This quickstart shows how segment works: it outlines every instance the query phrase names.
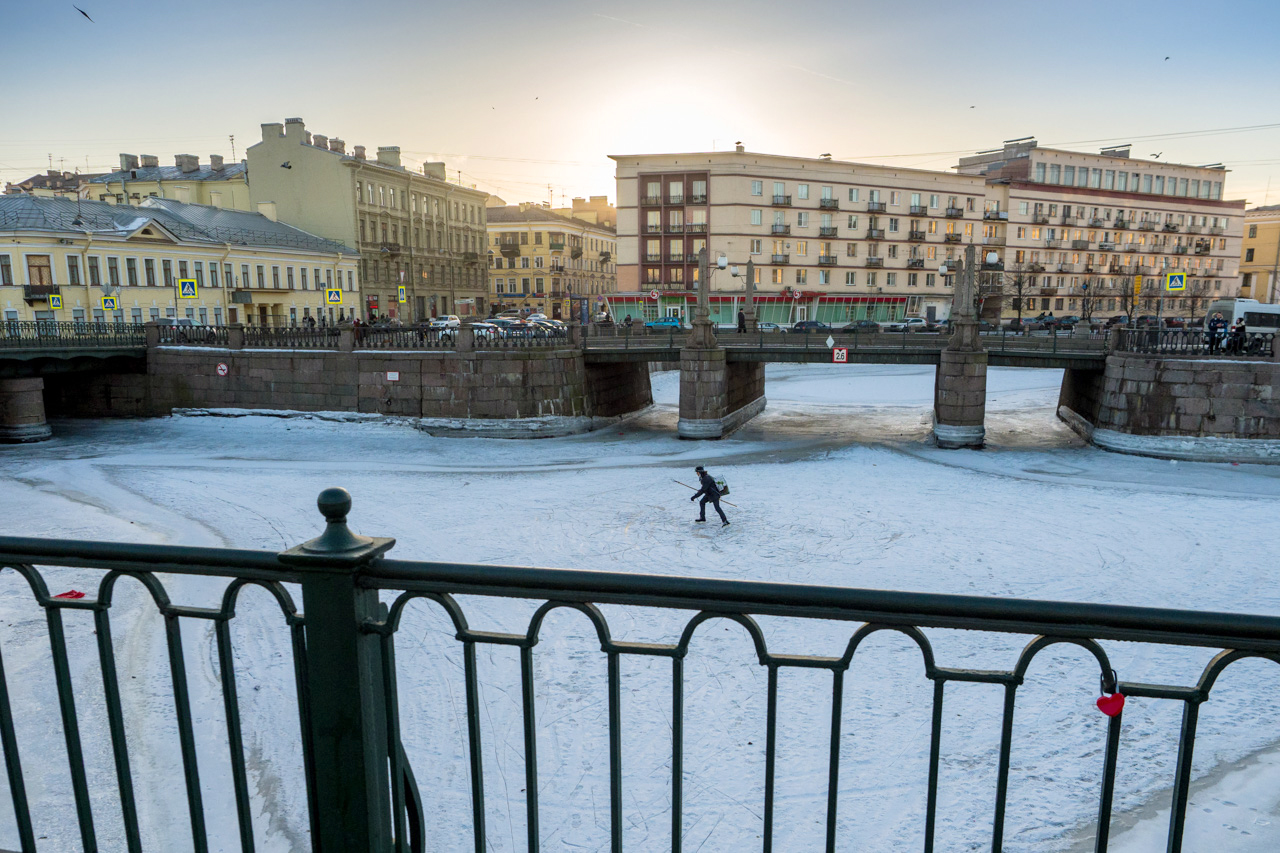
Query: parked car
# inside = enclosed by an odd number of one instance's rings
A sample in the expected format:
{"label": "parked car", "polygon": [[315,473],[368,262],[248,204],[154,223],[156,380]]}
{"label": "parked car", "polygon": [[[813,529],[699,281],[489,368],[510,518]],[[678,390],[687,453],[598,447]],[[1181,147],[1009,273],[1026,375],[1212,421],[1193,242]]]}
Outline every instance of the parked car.
{"label": "parked car", "polygon": [[1126,324],[1128,319],[1126,315],[1120,314],[1122,315],[1115,315],[1109,318],[1105,322],[1105,326],[1109,327],[1117,325],[1122,325]]}
{"label": "parked car", "polygon": [[1059,319],[1059,324],[1063,325],[1074,326],[1082,322],[1080,317],[1076,315],[1068,315]]}
{"label": "parked car", "polygon": [[924,318],[916,317],[906,317],[899,321],[893,321],[881,324],[881,330],[888,332],[908,332],[925,331],[928,327],[928,323]]}
{"label": "parked car", "polygon": [[1166,328],[1174,328],[1179,329],[1188,327],[1189,323],[1186,318],[1178,317],[1166,317],[1164,320],[1164,324]]}
{"label": "parked car", "polygon": [[491,322],[476,322],[469,325],[473,329],[474,339],[478,341],[493,341],[500,337],[500,328]]}
{"label": "parked car", "polygon": [[456,315],[444,315],[431,319],[429,327],[435,329],[456,329],[460,327],[461,323],[460,318]]}
{"label": "parked car", "polygon": [[838,330],[844,333],[876,333],[880,331],[880,324],[871,320],[864,319],[851,322]]}
{"label": "parked car", "polygon": [[757,331],[771,333],[782,333],[786,331],[779,324],[771,322],[757,322]]}
{"label": "parked car", "polygon": [[809,333],[816,332],[831,331],[832,327],[830,325],[814,320],[804,320],[796,322],[792,325],[791,330],[794,333]]}
{"label": "parked car", "polygon": [[680,318],[675,316],[669,316],[645,323],[645,328],[658,330],[679,329],[685,328]]}

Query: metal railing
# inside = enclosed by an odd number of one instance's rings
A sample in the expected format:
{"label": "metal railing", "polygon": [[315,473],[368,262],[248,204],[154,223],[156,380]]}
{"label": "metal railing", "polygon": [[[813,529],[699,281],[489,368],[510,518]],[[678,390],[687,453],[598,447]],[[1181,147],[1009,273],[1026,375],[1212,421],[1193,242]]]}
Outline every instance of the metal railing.
{"label": "metal railing", "polygon": [[228,331],[226,326],[205,325],[177,326],[164,325],[157,327],[159,345],[213,346],[224,347],[228,346]]}
{"label": "metal railing", "polygon": [[1243,335],[1236,335],[1226,332],[1216,334],[1202,329],[1163,329],[1125,328],[1121,330],[1117,349],[1121,352],[1177,356],[1230,357],[1249,359],[1270,359],[1274,357],[1274,333],[1247,333]]}
{"label": "metal railing", "polygon": [[458,329],[448,328],[397,327],[383,326],[361,326],[353,330],[354,345],[356,349],[376,349],[381,350],[450,349],[454,347]]}
{"label": "metal railing", "polygon": [[[670,671],[670,800],[663,803],[673,853],[684,851],[686,750],[715,719],[686,709],[686,657],[704,640],[710,620],[733,621],[751,637],[753,661],[766,671],[761,844],[773,851],[778,772],[780,675],[809,671],[829,674],[831,714],[824,729],[826,786],[811,805],[823,815],[826,852],[841,848],[839,820],[845,680],[865,640],[883,631],[903,637],[913,646],[931,691],[928,762],[916,782],[925,793],[923,850],[934,851],[948,692],[964,684],[997,686],[1003,693],[990,849],[1003,850],[1018,692],[1042,653],[1058,644],[1082,649],[1103,693],[1182,707],[1166,850],[1181,852],[1200,708],[1225,670],[1242,659],[1280,660],[1280,617],[684,577],[387,559],[396,540],[358,537],[346,525],[351,495],[327,488],[317,502],[327,521],[324,535],[283,552],[0,537],[0,566],[20,574],[44,613],[57,708],[21,706],[0,670],[0,733],[12,811],[23,852],[38,850],[26,777],[34,745],[20,743],[15,716],[60,714],[77,821],[46,849],[70,849],[77,833],[83,850],[98,850],[104,793],[87,769],[79,722],[88,702],[104,705],[118,808],[128,853],[143,850],[134,775],[139,753],[128,735],[113,620],[114,593],[122,578],[142,584],[162,617],[192,845],[197,853],[211,849],[204,801],[217,795],[234,802],[240,850],[254,851],[256,836],[238,684],[253,683],[255,661],[237,661],[232,630],[240,594],[251,585],[268,592],[288,633],[298,711],[297,730],[281,719],[267,737],[298,733],[312,850],[411,853],[432,849],[491,849],[486,819],[485,743],[500,734],[483,703],[478,659],[481,651],[518,650],[519,674],[506,689],[519,719],[514,747],[524,754],[523,802],[528,850],[543,850],[542,804],[565,796],[540,781],[536,654],[545,619],[558,610],[575,611],[588,619],[607,670],[608,824],[611,851],[621,852],[626,814],[623,754],[624,700],[623,661],[657,663]],[[397,663],[397,641],[420,642],[401,623],[415,601],[437,608],[452,624],[453,639],[461,648],[464,716],[457,737],[469,767],[471,838],[446,837],[438,822],[429,823],[400,728],[402,669]],[[208,659],[216,667],[230,761],[230,791],[211,790],[208,756],[197,749],[196,720],[184,649],[184,629],[213,625]],[[1102,642],[1222,650],[1198,672],[1181,665],[1183,685],[1122,682]],[[1006,669],[980,671],[941,662],[929,634],[954,629],[1031,638]],[[1100,768],[1094,850],[1108,849],[1124,715],[1123,705],[1108,718],[1096,758]],[[806,631],[811,648],[829,625],[848,624],[837,653],[817,654],[792,646],[782,653],[759,617],[785,617]],[[618,639],[609,622],[634,608],[653,608],[671,628],[671,642],[640,643]],[[67,633],[81,622],[92,623],[103,691],[84,691],[84,673],[73,672]],[[508,631],[472,629],[481,601],[497,598],[528,602],[529,614]],[[169,592],[176,575],[225,580],[218,607],[175,604]],[[63,566],[79,570],[97,588],[78,597],[51,594],[49,581]],[[1021,779],[1050,778],[1056,762]],[[303,613],[289,588],[300,584]]]}
{"label": "metal railing", "polygon": [[340,332],[337,327],[302,328],[298,327],[274,327],[257,325],[244,327],[244,348],[334,349],[338,349]]}
{"label": "metal railing", "polygon": [[131,347],[143,348],[146,344],[145,326],[139,324],[131,324],[108,322],[62,322],[50,320],[22,321],[9,320],[0,322],[0,349],[98,348]]}
{"label": "metal railing", "polygon": [[512,349],[562,347],[568,345],[568,329],[552,331],[547,329],[539,328],[537,329],[504,329],[495,333],[484,329],[475,330],[473,347],[477,350]]}

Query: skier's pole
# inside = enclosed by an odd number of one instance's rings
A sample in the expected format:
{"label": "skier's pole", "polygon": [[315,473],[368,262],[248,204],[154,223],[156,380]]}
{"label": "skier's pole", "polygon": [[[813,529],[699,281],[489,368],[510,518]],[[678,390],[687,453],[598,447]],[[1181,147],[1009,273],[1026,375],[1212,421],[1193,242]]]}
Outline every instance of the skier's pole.
{"label": "skier's pole", "polygon": [[[681,485],[691,489],[691,490],[698,491],[698,489],[692,486],[685,484],[680,481],[673,479],[673,482],[676,482]],[[737,505],[725,500],[720,501],[725,504],[738,509]]]}

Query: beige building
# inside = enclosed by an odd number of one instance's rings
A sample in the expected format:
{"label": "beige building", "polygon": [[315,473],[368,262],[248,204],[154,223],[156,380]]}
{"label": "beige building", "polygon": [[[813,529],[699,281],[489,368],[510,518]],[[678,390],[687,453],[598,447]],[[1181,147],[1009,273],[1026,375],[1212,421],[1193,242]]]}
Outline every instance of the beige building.
{"label": "beige building", "polygon": [[260,215],[149,197],[136,206],[66,198],[41,198],[28,195],[0,195],[0,308],[6,321],[41,320],[143,322],[164,318],[186,318],[198,324],[300,325],[309,317],[335,322],[350,316],[359,301],[357,274],[358,259],[355,250]]}
{"label": "beige building", "polygon": [[487,208],[488,245],[487,260],[489,268],[491,305],[495,308],[527,308],[560,320],[570,316],[570,299],[587,297],[593,305],[604,305],[607,298],[616,291],[616,235],[613,228],[583,219],[561,215],[539,205],[527,204]]}
{"label": "beige building", "polygon": [[[983,211],[983,243],[1001,248],[1005,264],[1003,298],[986,300],[983,313],[990,317],[1051,312],[1057,315],[1111,315],[1126,311],[1127,296],[1140,275],[1141,293],[1132,313],[1190,317],[1203,312],[1208,300],[1236,295],[1245,202],[1224,200],[1225,170],[1220,166],[1192,166],[1132,158],[1128,146],[1104,149],[1098,154],[1042,148],[1031,138],[1006,142],[1002,148],[960,159],[959,173],[984,177],[989,181]],[[1186,273],[1186,291],[1163,292],[1167,272]]]}
{"label": "beige building", "polygon": [[557,208],[552,211],[563,216],[579,219],[593,224],[606,226],[615,230],[617,223],[617,211],[614,205],[609,204],[607,196],[592,196],[587,199],[579,198],[574,198],[569,208]]}
{"label": "beige building", "polygon": [[120,170],[90,178],[81,188],[80,197],[94,200],[136,205],[148,197],[170,199],[180,202],[247,211],[251,209],[245,162],[226,164],[220,155],[210,155],[208,164],[201,164],[195,155],[184,154],[174,155],[175,166],[160,166],[157,157],[149,155],[120,154]]}
{"label": "beige building", "polygon": [[24,193],[40,197],[79,197],[82,188],[91,179],[99,176],[95,174],[81,174],[74,172],[49,170],[44,174],[36,175],[22,181],[6,183],[4,194]]}
{"label": "beige building", "polygon": [[[741,145],[731,152],[616,156],[618,195],[618,295],[610,300],[615,317],[682,316],[692,309],[700,251],[705,248],[713,262],[721,256],[743,276],[748,261],[754,262],[757,316],[761,321],[787,323],[808,319],[843,325],[850,320],[949,315],[953,276],[938,273],[944,262],[954,269],[966,243],[979,242],[992,227],[983,217],[987,181],[981,176],[748,152]],[[713,321],[733,323],[745,291],[744,282],[728,269],[711,273]]]}
{"label": "beige building", "polygon": [[1275,303],[1280,297],[1280,282],[1277,275],[1280,271],[1280,204],[1253,208],[1245,212],[1245,227],[1240,264],[1240,296],[1255,299],[1261,302]]}
{"label": "beige building", "polygon": [[[402,166],[399,147],[379,147],[375,160],[367,159],[364,146],[354,146],[348,154],[345,141],[307,132],[302,119],[290,118],[284,123],[262,124],[262,141],[247,149],[251,199],[255,205],[273,204],[279,218],[326,238],[359,248],[364,315],[392,316],[410,322],[445,314],[486,315],[488,280],[483,259],[486,246],[485,192],[447,182],[443,163],[426,163],[419,173]],[[405,289],[405,302],[399,302],[399,286]]]}

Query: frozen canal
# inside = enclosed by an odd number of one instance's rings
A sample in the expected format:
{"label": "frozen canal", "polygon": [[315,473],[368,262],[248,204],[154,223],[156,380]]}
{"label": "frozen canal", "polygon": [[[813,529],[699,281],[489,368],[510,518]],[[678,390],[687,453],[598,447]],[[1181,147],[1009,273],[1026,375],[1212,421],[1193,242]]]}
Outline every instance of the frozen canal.
{"label": "frozen canal", "polygon": [[[398,538],[393,556],[1247,612],[1280,615],[1276,529],[1280,468],[1168,462],[1109,454],[1086,446],[1053,416],[1061,372],[993,368],[989,382],[987,451],[939,451],[928,444],[933,367],[769,366],[766,412],[724,442],[683,442],[675,439],[676,374],[655,376],[656,407],[627,425],[591,435],[535,441],[433,438],[404,425],[261,417],[59,422],[51,443],[0,449],[0,507],[8,534],[283,549],[317,534],[316,493],[337,484],[354,494],[353,529]],[[860,650],[845,683],[839,825],[842,850],[909,851],[922,847],[931,691],[913,646],[882,633]],[[714,621],[699,633],[686,664],[685,851],[760,849],[766,673],[739,627]],[[1007,851],[1084,851],[1097,801],[1106,719],[1096,711],[1097,668],[1084,652],[1057,647],[1039,656],[1019,694],[1005,839]],[[605,659],[582,616],[558,610],[536,649],[543,850],[608,850],[609,812]],[[1230,668],[1202,712],[1186,850],[1275,851],[1280,789],[1280,666],[1250,660]],[[429,850],[472,850],[460,651],[438,610],[413,604],[397,641],[405,745],[428,804],[428,825],[448,839]],[[259,851],[302,851],[306,837],[287,637],[265,594],[247,593],[237,611],[235,639]],[[118,589],[114,631],[147,850],[181,851],[191,846],[160,621],[135,583]],[[1,637],[41,850],[79,849],[42,614],[12,571],[0,576]],[[949,686],[943,737],[937,850],[989,849],[1001,702],[997,686]],[[799,853],[822,849],[831,676],[792,670],[781,674],[775,850]],[[670,670],[629,658],[623,672],[625,849],[647,853],[670,847]],[[1167,702],[1130,699],[1124,718],[1112,851],[1162,850],[1180,709]],[[480,648],[489,850],[524,851],[524,779],[518,658],[509,648]],[[238,851],[215,658],[207,624],[185,629],[212,850]],[[101,849],[124,849],[90,619],[67,617]],[[1124,681],[1192,685],[1213,652],[1111,643],[1106,648]],[[1010,670],[1026,638],[930,630],[940,666]],[[773,651],[838,655],[852,628],[768,619],[761,621]],[[731,481],[730,527],[699,525],[686,488],[698,462]],[[672,642],[684,623],[668,614],[607,609],[615,638]],[[472,628],[523,631],[531,607],[515,602],[467,600]],[[170,594],[181,603],[210,604],[221,588],[208,580],[170,580]],[[0,801],[0,848],[18,848],[6,790]],[[49,586],[94,590],[87,573],[66,573]]]}

